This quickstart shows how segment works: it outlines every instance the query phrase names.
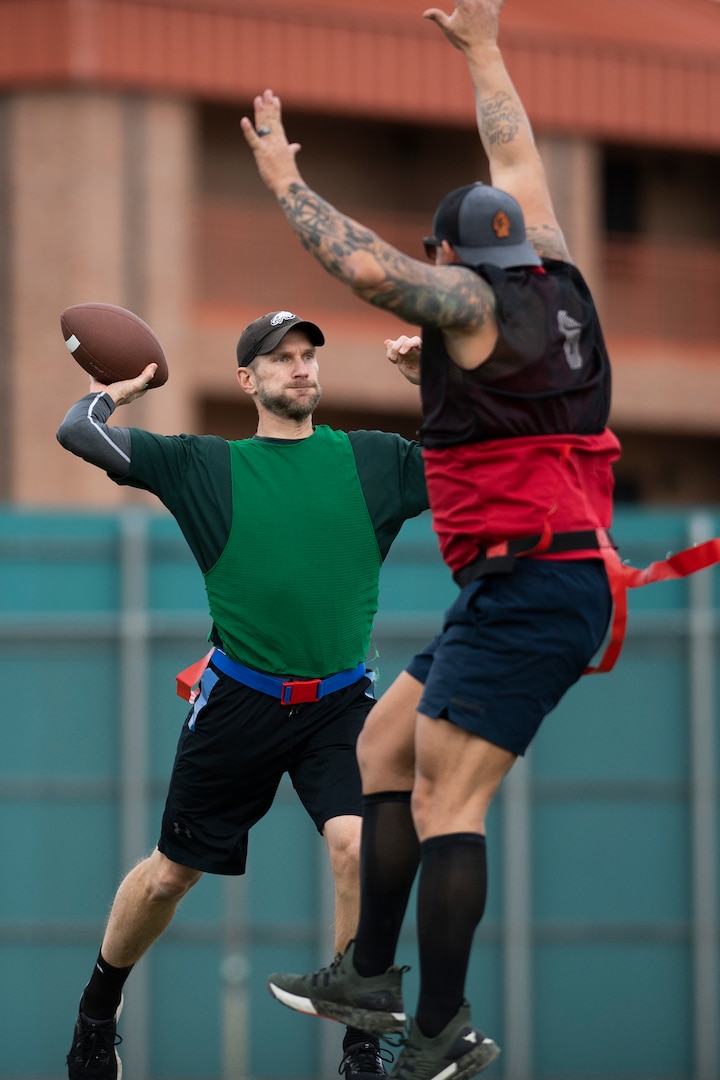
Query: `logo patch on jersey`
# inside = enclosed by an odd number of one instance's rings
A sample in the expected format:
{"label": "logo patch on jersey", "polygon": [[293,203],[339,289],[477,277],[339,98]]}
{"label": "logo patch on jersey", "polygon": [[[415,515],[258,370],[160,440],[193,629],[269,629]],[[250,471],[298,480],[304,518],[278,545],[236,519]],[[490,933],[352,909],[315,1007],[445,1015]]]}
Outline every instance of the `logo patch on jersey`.
{"label": "logo patch on jersey", "polygon": [[494,216],[492,222],[492,228],[498,238],[504,239],[509,237],[511,228],[510,221],[507,215],[504,211],[500,210]]}
{"label": "logo patch on jersey", "polygon": [[285,321],[293,319],[297,316],[288,311],[279,311],[274,314],[270,321],[272,326],[276,326],[280,325]]}
{"label": "logo patch on jersey", "polygon": [[579,370],[582,366],[582,356],[580,350],[580,339],[582,328],[581,324],[574,319],[564,310],[559,310],[557,316],[558,329],[564,338],[563,348],[566,360],[571,370]]}

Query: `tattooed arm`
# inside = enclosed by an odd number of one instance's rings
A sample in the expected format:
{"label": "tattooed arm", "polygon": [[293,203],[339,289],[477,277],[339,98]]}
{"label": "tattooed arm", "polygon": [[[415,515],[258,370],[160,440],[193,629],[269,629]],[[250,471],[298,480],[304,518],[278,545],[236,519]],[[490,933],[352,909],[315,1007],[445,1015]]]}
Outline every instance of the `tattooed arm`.
{"label": "tattooed arm", "polygon": [[457,0],[454,12],[450,16],[435,8],[425,11],[425,17],[436,23],[451,43],[463,53],[468,64],[475,92],[477,121],[481,140],[488,159],[492,184],[514,196],[523,208],[528,237],[540,255],[570,262],[570,256],[554,212],[543,165],[535,144],[530,122],[508,73],[497,43],[500,11],[505,0]]}
{"label": "tattooed arm", "polygon": [[386,242],[374,232],[339,211],[310,188],[302,179],[296,160],[300,145],[288,142],[282,123],[280,100],[270,89],[254,99],[254,123],[244,116],[241,121],[242,131],[253,153],[262,179],[277,199],[288,221],[303,245],[330,273],[350,288],[360,299],[391,312],[410,325],[431,325],[443,329],[450,354],[463,367],[477,367],[491,353],[497,334],[494,313],[494,297],[488,285],[471,270],[450,263],[435,266],[413,259]]}

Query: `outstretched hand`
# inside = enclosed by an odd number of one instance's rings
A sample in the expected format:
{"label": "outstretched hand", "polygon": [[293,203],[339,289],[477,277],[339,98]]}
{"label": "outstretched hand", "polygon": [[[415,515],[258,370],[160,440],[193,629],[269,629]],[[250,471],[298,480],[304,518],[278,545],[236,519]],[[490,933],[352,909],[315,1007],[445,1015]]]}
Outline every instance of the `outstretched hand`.
{"label": "outstretched hand", "polygon": [[420,368],[422,340],[420,336],[411,336],[402,335],[396,339],[386,339],[384,343],[387,357],[398,369],[405,378],[414,385],[420,385]]}
{"label": "outstretched hand", "polygon": [[150,382],[157,369],[157,364],[151,363],[135,379],[119,381],[111,384],[104,384],[95,379],[91,379],[90,392],[106,393],[112,398],[116,405],[127,404],[146,393]]}
{"label": "outstretched hand", "polygon": [[301,147],[299,143],[289,143],[282,123],[281,100],[269,89],[254,98],[254,123],[247,117],[242,117],[240,125],[248,145],[253,152],[259,173],[266,186],[276,195],[281,195],[292,182],[302,180],[295,159]]}
{"label": "outstretched hand", "polygon": [[489,44],[493,45],[497,43],[499,20],[499,14],[505,0],[456,0],[455,10],[449,15],[440,9],[434,8],[427,9],[424,13],[424,17],[436,23],[453,46],[465,52],[477,45]]}

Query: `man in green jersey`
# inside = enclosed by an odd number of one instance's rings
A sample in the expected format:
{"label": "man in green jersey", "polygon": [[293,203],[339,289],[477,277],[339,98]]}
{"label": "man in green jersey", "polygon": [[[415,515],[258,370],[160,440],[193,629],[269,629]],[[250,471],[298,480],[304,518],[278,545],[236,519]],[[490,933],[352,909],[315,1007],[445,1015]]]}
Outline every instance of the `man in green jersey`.
{"label": "man in green jersey", "polygon": [[[325,343],[320,327],[286,310],[256,318],[241,335],[237,349],[239,386],[256,404],[259,424],[254,438],[231,441],[212,436],[167,436],[107,424],[115,408],[144,394],[155,367],[151,364],[138,378],[106,386],[92,380],[89,393],[70,409],[57,433],[63,447],[106,471],[114,482],[154,492],[173,514],[203,574],[211,618],[214,649],[181,732],[157,848],[125,876],[114,899],[97,962],[83,993],[67,1063],[70,1080],[117,1080],[121,1072],[116,1025],[125,981],[134,965],[169,924],[181,899],[205,872],[232,875],[245,873],[248,831],[270,809],[283,773],[287,772],[307,812],[326,841],[335,882],[335,950],[343,953],[356,930],[362,798],[354,744],[373,701],[372,676],[365,668],[383,560],[404,521],[428,508],[420,447],[394,434],[376,431],[343,432],[312,424],[319,398],[317,348]],[[386,1075],[376,1036],[348,1027],[340,1070],[348,1080],[375,1080]]]}

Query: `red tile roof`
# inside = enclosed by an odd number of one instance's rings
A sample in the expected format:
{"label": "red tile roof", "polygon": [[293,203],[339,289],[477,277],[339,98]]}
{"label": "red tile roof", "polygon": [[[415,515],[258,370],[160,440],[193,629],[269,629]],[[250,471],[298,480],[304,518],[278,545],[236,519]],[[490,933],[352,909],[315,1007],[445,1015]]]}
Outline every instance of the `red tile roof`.
{"label": "red tile roof", "polygon": [[[414,0],[323,0],[256,0],[0,0],[0,87],[74,84],[119,87],[241,102],[249,107],[253,95],[269,85],[282,95],[288,107],[472,126],[474,119],[469,83],[462,59],[422,15],[423,5]],[[501,42],[510,69],[537,130],[583,134],[590,137],[720,149],[720,6],[717,0],[509,0],[504,10]]]}
{"label": "red tile roof", "polygon": [[720,3],[716,0],[509,0],[503,12],[503,27],[508,31],[550,36],[560,40],[575,37],[588,41],[645,47],[671,52],[700,50],[720,57]]}

